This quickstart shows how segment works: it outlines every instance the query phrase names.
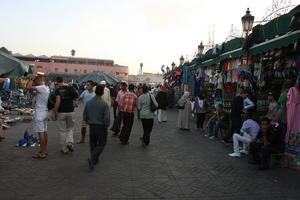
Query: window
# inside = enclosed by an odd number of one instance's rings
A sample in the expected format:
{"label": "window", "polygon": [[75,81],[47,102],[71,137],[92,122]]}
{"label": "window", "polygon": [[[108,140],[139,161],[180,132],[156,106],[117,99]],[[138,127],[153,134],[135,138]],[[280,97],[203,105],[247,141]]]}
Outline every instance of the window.
{"label": "window", "polygon": [[53,71],[58,72],[58,68],[54,68],[56,69]]}
{"label": "window", "polygon": [[86,68],[84,71],[85,75],[87,72]]}
{"label": "window", "polygon": [[79,71],[76,69],[74,69],[74,73],[77,73]]}
{"label": "window", "polygon": [[88,65],[96,65],[96,63],[91,61],[90,62],[89,60]]}
{"label": "window", "polygon": [[76,61],[74,60],[69,60],[68,63],[72,64],[76,64]]}
{"label": "window", "polygon": [[116,71],[116,75],[119,75],[121,73],[117,72]]}
{"label": "window", "polygon": [[125,73],[125,76],[129,75],[127,74],[129,73]]}
{"label": "window", "polygon": [[37,66],[37,69],[41,70],[42,68],[43,70],[43,66]]}
{"label": "window", "polygon": [[65,72],[68,72],[68,70],[69,69],[65,68]]}
{"label": "window", "polygon": [[86,64],[86,61],[78,61],[78,64]]}

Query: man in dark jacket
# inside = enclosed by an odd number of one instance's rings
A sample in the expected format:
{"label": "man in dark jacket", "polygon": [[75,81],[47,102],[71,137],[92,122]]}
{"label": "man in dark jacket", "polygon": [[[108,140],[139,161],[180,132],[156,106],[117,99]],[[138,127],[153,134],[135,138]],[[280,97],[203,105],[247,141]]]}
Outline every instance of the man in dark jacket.
{"label": "man in dark jacket", "polygon": [[105,101],[101,98],[104,92],[104,87],[102,86],[97,86],[95,91],[96,95],[96,96],[86,103],[83,114],[85,122],[89,123],[90,131],[89,129],[90,141],[90,158],[88,158],[88,161],[90,170],[94,170],[94,165],[98,163],[98,160],[100,155],[104,149],[105,146],[107,141],[107,128],[109,127],[110,123],[110,112],[109,107]]}
{"label": "man in dark jacket", "polygon": [[158,122],[166,122],[167,120],[166,109],[168,105],[168,97],[166,91],[166,87],[161,85],[160,90],[156,96],[156,98],[158,105]]}
{"label": "man in dark jacket", "polygon": [[245,90],[241,90],[239,96],[236,96],[233,100],[231,106],[232,104],[231,111],[231,130],[228,137],[226,138],[226,142],[227,141],[231,138],[234,133],[239,133],[240,130],[242,126],[243,121],[242,121],[243,107],[244,103],[243,101],[246,97],[247,96],[247,92]]}

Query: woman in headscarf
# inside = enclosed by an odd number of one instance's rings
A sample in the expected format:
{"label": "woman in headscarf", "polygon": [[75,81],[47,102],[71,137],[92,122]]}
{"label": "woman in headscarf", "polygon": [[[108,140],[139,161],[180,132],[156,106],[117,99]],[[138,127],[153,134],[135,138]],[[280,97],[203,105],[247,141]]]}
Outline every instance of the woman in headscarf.
{"label": "woman in headscarf", "polygon": [[190,125],[191,109],[190,94],[189,92],[184,92],[183,96],[182,96],[178,102],[179,113],[178,118],[178,127],[181,129],[188,130],[190,129]]}
{"label": "woman in headscarf", "polygon": [[161,85],[160,90],[156,96],[156,98],[158,105],[158,122],[166,122],[167,120],[166,109],[168,105],[168,99],[166,91],[166,87]]}

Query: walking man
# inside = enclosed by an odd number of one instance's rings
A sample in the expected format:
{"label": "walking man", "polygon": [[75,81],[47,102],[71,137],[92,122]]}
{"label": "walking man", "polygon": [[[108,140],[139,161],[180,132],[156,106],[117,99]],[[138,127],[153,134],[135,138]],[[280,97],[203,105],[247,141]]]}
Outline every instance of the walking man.
{"label": "walking man", "polygon": [[[87,101],[91,100],[95,95],[95,93],[93,89],[94,83],[93,81],[89,80],[86,85],[86,90],[82,92],[78,100],[78,104],[81,101],[83,101],[83,109],[85,106]],[[81,140],[77,143],[80,144],[84,143],[85,139],[87,125],[83,118],[82,122],[81,135]]]}
{"label": "walking man", "polygon": [[117,105],[118,103],[118,108],[117,117],[114,121],[113,127],[110,129],[114,132],[113,136],[116,137],[117,137],[119,132],[120,132],[120,128],[122,123],[122,119],[123,119],[121,110],[120,109],[120,104],[121,100],[126,92],[127,92],[127,84],[124,82],[122,82],[121,85],[121,89],[118,93],[116,100]]}
{"label": "walking man", "polygon": [[158,111],[157,109],[158,122],[166,122],[167,120],[167,116],[166,111],[168,104],[168,99],[166,91],[166,87],[164,85],[160,87],[160,91],[155,95],[157,103],[158,103]]}
{"label": "walking man", "polygon": [[[27,89],[31,91],[36,91],[36,92],[33,103],[34,104],[35,112],[33,118],[33,131],[38,134],[40,142],[40,152],[34,156],[32,157],[38,159],[42,159],[46,158],[48,153],[47,150],[47,144],[48,140],[47,131],[47,120],[48,110],[47,105],[49,94],[50,92],[48,87],[44,84],[42,76],[40,76],[32,75],[27,85]],[[34,81],[35,86],[31,85]]]}
{"label": "walking man", "polygon": [[128,142],[131,132],[134,121],[134,112],[137,107],[137,101],[138,101],[137,97],[134,93],[134,85],[130,84],[128,88],[130,90],[126,92],[120,102],[120,111],[122,112],[123,118],[123,126],[120,135],[120,140],[123,145],[128,144]]}
{"label": "walking man", "polygon": [[74,110],[75,106],[74,104],[74,100],[78,98],[78,94],[74,88],[65,84],[62,77],[57,77],[56,80],[57,84],[57,88],[55,92],[56,98],[55,105],[52,114],[52,119],[56,119],[57,117],[60,135],[60,140],[62,148],[61,151],[64,154],[75,151],[74,150],[74,140],[73,131],[75,122],[74,117]]}
{"label": "walking man", "polygon": [[105,101],[100,97],[104,94],[104,90],[103,86],[97,86],[95,91],[96,95],[96,96],[91,99],[91,100],[87,102],[83,112],[84,120],[89,124],[90,130],[89,128],[90,142],[90,158],[88,158],[88,161],[89,167],[91,171],[94,169],[94,165],[98,163],[99,157],[102,152],[103,151],[107,141],[107,128],[109,127],[110,123],[110,114],[109,107]]}

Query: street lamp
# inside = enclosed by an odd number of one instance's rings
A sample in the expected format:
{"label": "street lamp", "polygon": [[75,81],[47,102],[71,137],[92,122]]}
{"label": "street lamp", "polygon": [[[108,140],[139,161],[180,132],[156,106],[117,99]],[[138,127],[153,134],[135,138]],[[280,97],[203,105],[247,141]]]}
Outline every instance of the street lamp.
{"label": "street lamp", "polygon": [[172,66],[172,70],[176,69],[175,68],[175,63],[174,62],[170,65]]}
{"label": "street lamp", "polygon": [[198,54],[203,54],[204,48],[204,44],[203,46],[202,40],[201,42],[198,46]]}
{"label": "street lamp", "polygon": [[184,63],[184,57],[182,55],[180,58],[180,65],[182,66]]}
{"label": "street lamp", "polygon": [[254,15],[253,17],[250,13],[250,11],[248,7],[246,13],[241,19],[243,27],[243,30],[246,34],[246,38],[248,35],[248,33],[252,30],[254,19]]}

